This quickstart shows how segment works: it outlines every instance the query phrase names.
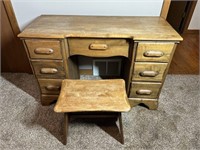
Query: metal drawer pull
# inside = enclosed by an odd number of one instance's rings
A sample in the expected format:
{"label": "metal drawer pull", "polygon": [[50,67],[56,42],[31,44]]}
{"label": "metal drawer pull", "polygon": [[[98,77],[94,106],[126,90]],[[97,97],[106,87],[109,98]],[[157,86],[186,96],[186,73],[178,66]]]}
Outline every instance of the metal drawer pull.
{"label": "metal drawer pull", "polygon": [[59,71],[55,68],[41,68],[40,72],[44,74],[54,74],[58,72]]}
{"label": "metal drawer pull", "polygon": [[143,77],[154,77],[158,75],[160,73],[157,71],[142,71],[144,72],[140,72],[139,75]]}
{"label": "metal drawer pull", "polygon": [[37,48],[33,51],[37,54],[40,54],[49,55],[53,53],[53,49],[49,48]]}
{"label": "metal drawer pull", "polygon": [[144,52],[143,56],[144,55],[146,57],[161,57],[165,54],[164,53],[160,51],[155,51],[152,50]]}
{"label": "metal drawer pull", "polygon": [[59,91],[60,90],[60,86],[48,85],[50,86],[46,86],[45,89],[49,91]]}
{"label": "metal drawer pull", "polygon": [[108,49],[108,45],[106,44],[96,44],[92,43],[94,44],[90,44],[89,47],[91,50],[104,50]]}
{"label": "metal drawer pull", "polygon": [[153,92],[151,90],[141,89],[139,90],[138,91],[137,89],[136,94],[141,95],[149,95]]}

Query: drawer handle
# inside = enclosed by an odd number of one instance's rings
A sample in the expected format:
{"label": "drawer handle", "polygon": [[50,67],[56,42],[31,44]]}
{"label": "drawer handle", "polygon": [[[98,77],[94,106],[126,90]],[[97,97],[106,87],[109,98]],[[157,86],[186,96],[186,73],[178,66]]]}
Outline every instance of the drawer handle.
{"label": "drawer handle", "polygon": [[160,51],[156,51],[150,50],[151,51],[146,51],[143,55],[146,57],[161,57],[165,54],[164,53]]}
{"label": "drawer handle", "polygon": [[96,44],[92,43],[94,44],[90,44],[89,47],[91,50],[104,50],[108,49],[108,45],[106,44]]}
{"label": "drawer handle", "polygon": [[54,52],[53,49],[49,48],[37,48],[33,51],[37,54],[40,54],[49,55],[53,53]]}
{"label": "drawer handle", "polygon": [[140,72],[139,75],[143,77],[154,77],[158,75],[160,73],[157,71],[142,71],[144,72]]}
{"label": "drawer handle", "polygon": [[56,86],[51,85],[47,86],[44,88],[49,91],[59,91],[60,90],[60,86]]}
{"label": "drawer handle", "polygon": [[151,90],[141,89],[139,90],[138,91],[137,89],[136,94],[141,95],[149,95],[153,92]]}
{"label": "drawer handle", "polygon": [[44,74],[54,74],[58,72],[59,71],[55,68],[41,68],[40,72]]}

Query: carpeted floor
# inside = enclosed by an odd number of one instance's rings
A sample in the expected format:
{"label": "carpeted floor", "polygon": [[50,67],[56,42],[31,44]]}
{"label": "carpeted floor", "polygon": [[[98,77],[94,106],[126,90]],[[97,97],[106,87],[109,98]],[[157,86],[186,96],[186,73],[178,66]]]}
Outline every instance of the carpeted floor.
{"label": "carpeted floor", "polygon": [[136,150],[140,149],[173,150],[181,149],[182,150],[200,150],[200,129],[199,92],[199,76],[191,75],[168,75],[161,94],[159,104],[159,109],[155,111],[149,110],[140,106],[134,107],[129,113],[123,113],[123,122],[124,128],[125,144],[122,145],[98,126],[96,124],[79,121],[72,121],[70,124],[68,138],[68,143],[65,147],[62,143],[61,124],[64,115],[54,113],[53,108],[54,105],[47,107],[41,106],[39,98],[39,90],[35,79],[33,75],[25,74],[13,74],[5,73],[1,75],[0,92],[0,118],[1,122],[0,127],[0,150],[31,150],[29,149],[37,150],[57,150],[61,149],[78,150],[115,150],[119,149]]}

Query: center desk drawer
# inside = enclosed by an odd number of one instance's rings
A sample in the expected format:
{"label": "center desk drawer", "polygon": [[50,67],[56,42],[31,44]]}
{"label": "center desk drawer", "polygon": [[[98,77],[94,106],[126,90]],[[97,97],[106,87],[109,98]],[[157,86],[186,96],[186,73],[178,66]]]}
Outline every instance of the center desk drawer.
{"label": "center desk drawer", "polygon": [[158,62],[169,62],[172,52],[172,51],[174,47],[174,43],[153,43],[149,42],[145,43],[147,42],[142,43],[142,42],[138,44],[137,50],[136,61],[149,61],[153,62],[151,61]]}
{"label": "center desk drawer", "polygon": [[82,55],[94,57],[106,57],[117,56],[121,56],[128,57],[129,51],[129,41],[126,39],[99,39],[81,38],[69,38],[68,41],[70,51],[70,55]]}
{"label": "center desk drawer", "polygon": [[41,89],[41,92],[44,94],[59,94],[60,92],[61,87],[62,79],[38,79],[39,84]]}
{"label": "center desk drawer", "polygon": [[133,75],[132,80],[137,81],[162,81],[164,75],[166,70],[167,64],[168,63],[151,63],[139,62],[135,62]]}
{"label": "center desk drawer", "polygon": [[32,65],[34,70],[37,77],[42,78],[65,78],[65,73],[63,63],[63,61],[57,60],[31,60]]}
{"label": "center desk drawer", "polygon": [[153,99],[151,98],[155,99],[158,98],[161,86],[161,83],[145,82],[132,82],[131,84],[131,88],[129,97],[132,98],[148,98]]}
{"label": "center desk drawer", "polygon": [[62,59],[61,49],[61,45],[59,40],[48,40],[44,39],[46,40],[32,39],[27,39],[29,40],[25,40],[26,45],[30,55],[30,58],[39,58],[56,59]]}

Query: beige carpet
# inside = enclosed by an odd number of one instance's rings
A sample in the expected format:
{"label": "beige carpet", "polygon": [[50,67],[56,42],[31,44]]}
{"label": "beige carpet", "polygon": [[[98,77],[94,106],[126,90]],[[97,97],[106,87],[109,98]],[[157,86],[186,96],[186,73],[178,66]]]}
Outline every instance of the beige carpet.
{"label": "beige carpet", "polygon": [[39,92],[36,81],[33,75],[25,74],[14,74],[4,73],[1,78],[0,89],[0,118],[1,122],[0,127],[0,150],[31,150],[29,149],[37,150],[61,150],[65,149],[74,150],[114,150],[118,149],[137,150],[147,149],[166,150],[189,150],[200,150],[200,129],[199,92],[199,76],[191,75],[168,75],[160,96],[159,109],[155,111],[149,110],[140,106],[135,107],[128,113],[123,113],[123,122],[124,128],[125,144],[121,145],[118,141],[108,134],[98,126],[96,124],[79,121],[72,121],[69,128],[68,143],[65,147],[61,142],[62,137],[61,130],[61,123],[63,118],[63,114],[57,114],[53,112],[53,105],[49,107],[41,106],[39,98]]}

